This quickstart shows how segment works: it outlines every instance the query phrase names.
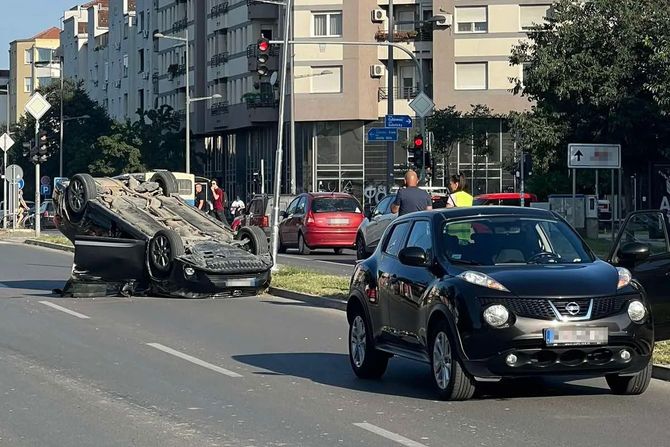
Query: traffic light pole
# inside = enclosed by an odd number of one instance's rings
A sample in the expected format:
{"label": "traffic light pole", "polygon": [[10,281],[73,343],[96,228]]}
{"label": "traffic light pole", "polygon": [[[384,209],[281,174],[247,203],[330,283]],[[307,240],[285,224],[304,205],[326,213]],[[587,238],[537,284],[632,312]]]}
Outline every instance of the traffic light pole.
{"label": "traffic light pole", "polygon": [[[35,164],[35,214],[34,218],[35,224],[35,236],[38,237],[40,236],[40,201],[41,197],[40,186],[40,165],[39,154],[37,154],[38,158]],[[39,152],[39,133],[40,127],[39,120],[35,119],[35,142],[36,148]]]}
{"label": "traffic light pole", "polygon": [[524,164],[525,160],[525,153],[522,149],[520,161],[520,203],[521,207],[525,207],[525,201],[524,197],[525,187],[525,172],[524,174],[525,168]]}
{"label": "traffic light pole", "polygon": [[[394,50],[393,46],[389,45],[388,50],[387,79],[387,111],[388,115],[393,115],[394,111],[394,93],[393,89],[394,85]],[[387,193],[390,193],[395,182],[394,167],[394,161],[395,141],[387,141],[387,162],[386,171],[387,177]],[[391,45],[394,41],[394,15],[393,0],[389,0],[388,11],[388,41]]]}

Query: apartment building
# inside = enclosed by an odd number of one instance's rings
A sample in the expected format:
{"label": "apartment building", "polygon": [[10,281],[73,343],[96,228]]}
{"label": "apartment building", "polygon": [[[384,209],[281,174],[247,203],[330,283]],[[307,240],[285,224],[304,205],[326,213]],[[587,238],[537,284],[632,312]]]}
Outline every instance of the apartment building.
{"label": "apartment building", "polygon": [[10,43],[10,72],[9,76],[10,96],[10,116],[11,124],[15,124],[24,113],[25,105],[36,88],[47,85],[60,77],[60,64],[57,58],[56,51],[60,43],[60,29],[53,27],[30,38],[16,40]]}
{"label": "apartment building", "polygon": [[9,81],[10,77],[9,70],[0,69],[0,126],[4,132],[7,126],[8,121],[9,109]]}

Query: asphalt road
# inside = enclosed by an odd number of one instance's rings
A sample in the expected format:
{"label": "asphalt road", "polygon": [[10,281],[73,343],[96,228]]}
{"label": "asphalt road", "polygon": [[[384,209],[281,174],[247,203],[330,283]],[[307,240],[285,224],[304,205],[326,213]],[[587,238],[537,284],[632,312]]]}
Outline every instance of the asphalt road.
{"label": "asphalt road", "polygon": [[334,254],[333,250],[318,250],[312,251],[310,255],[300,255],[296,250],[288,249],[286,254],[279,255],[279,263],[282,264],[308,269],[323,273],[344,276],[351,276],[354,267],[356,263],[356,254],[354,250],[346,250],[340,255]]}
{"label": "asphalt road", "polygon": [[636,397],[611,396],[603,378],[570,382],[532,380],[487,386],[482,396],[467,402],[449,403],[434,401],[427,366],[393,358],[384,380],[368,382],[353,377],[346,353],[346,321],[343,312],[312,307],[296,301],[268,297],[213,300],[181,300],[149,298],[60,299],[49,294],[52,288],[62,286],[70,271],[72,255],[34,247],[0,244],[0,446],[393,446],[428,447],[491,446],[593,446],[668,445],[668,415],[670,411],[670,383],[654,380],[646,394]]}

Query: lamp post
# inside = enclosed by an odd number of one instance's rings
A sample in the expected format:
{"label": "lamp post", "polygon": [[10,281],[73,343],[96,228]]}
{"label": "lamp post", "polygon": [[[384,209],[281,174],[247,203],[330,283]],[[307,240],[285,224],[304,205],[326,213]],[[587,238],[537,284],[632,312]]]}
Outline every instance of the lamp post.
{"label": "lamp post", "polygon": [[190,172],[190,103],[192,102],[190,97],[189,56],[189,44],[188,27],[184,31],[184,37],[168,35],[161,33],[155,33],[153,37],[178,41],[185,45],[185,69],[186,97],[185,101],[186,105],[186,115],[185,119],[186,129],[186,160],[185,162],[186,166],[185,171],[188,175]]}
{"label": "lamp post", "polygon": [[[3,227],[6,231],[7,227],[7,189],[8,183],[6,178],[7,160],[7,152],[3,150],[3,212],[2,217],[3,223]],[[5,89],[0,91],[0,93],[5,93],[7,102],[6,105],[7,109],[6,124],[6,131],[7,135],[10,135],[10,86],[8,82]]]}

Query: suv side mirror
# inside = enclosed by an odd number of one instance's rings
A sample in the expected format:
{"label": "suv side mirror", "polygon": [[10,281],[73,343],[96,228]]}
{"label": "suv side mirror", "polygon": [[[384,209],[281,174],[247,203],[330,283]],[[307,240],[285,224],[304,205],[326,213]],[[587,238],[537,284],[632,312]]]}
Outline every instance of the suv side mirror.
{"label": "suv side mirror", "polygon": [[638,262],[644,261],[646,259],[650,256],[650,249],[649,245],[643,243],[637,242],[630,242],[621,246],[617,252],[617,256],[622,263],[629,265],[633,265]]}
{"label": "suv side mirror", "polygon": [[288,215],[286,210],[282,210],[281,212],[280,210],[279,216],[280,214],[280,218],[285,219]]}
{"label": "suv side mirror", "polygon": [[419,247],[406,247],[400,251],[398,256],[401,263],[409,266],[413,266],[422,267],[428,265],[428,256],[426,252],[423,248]]}

